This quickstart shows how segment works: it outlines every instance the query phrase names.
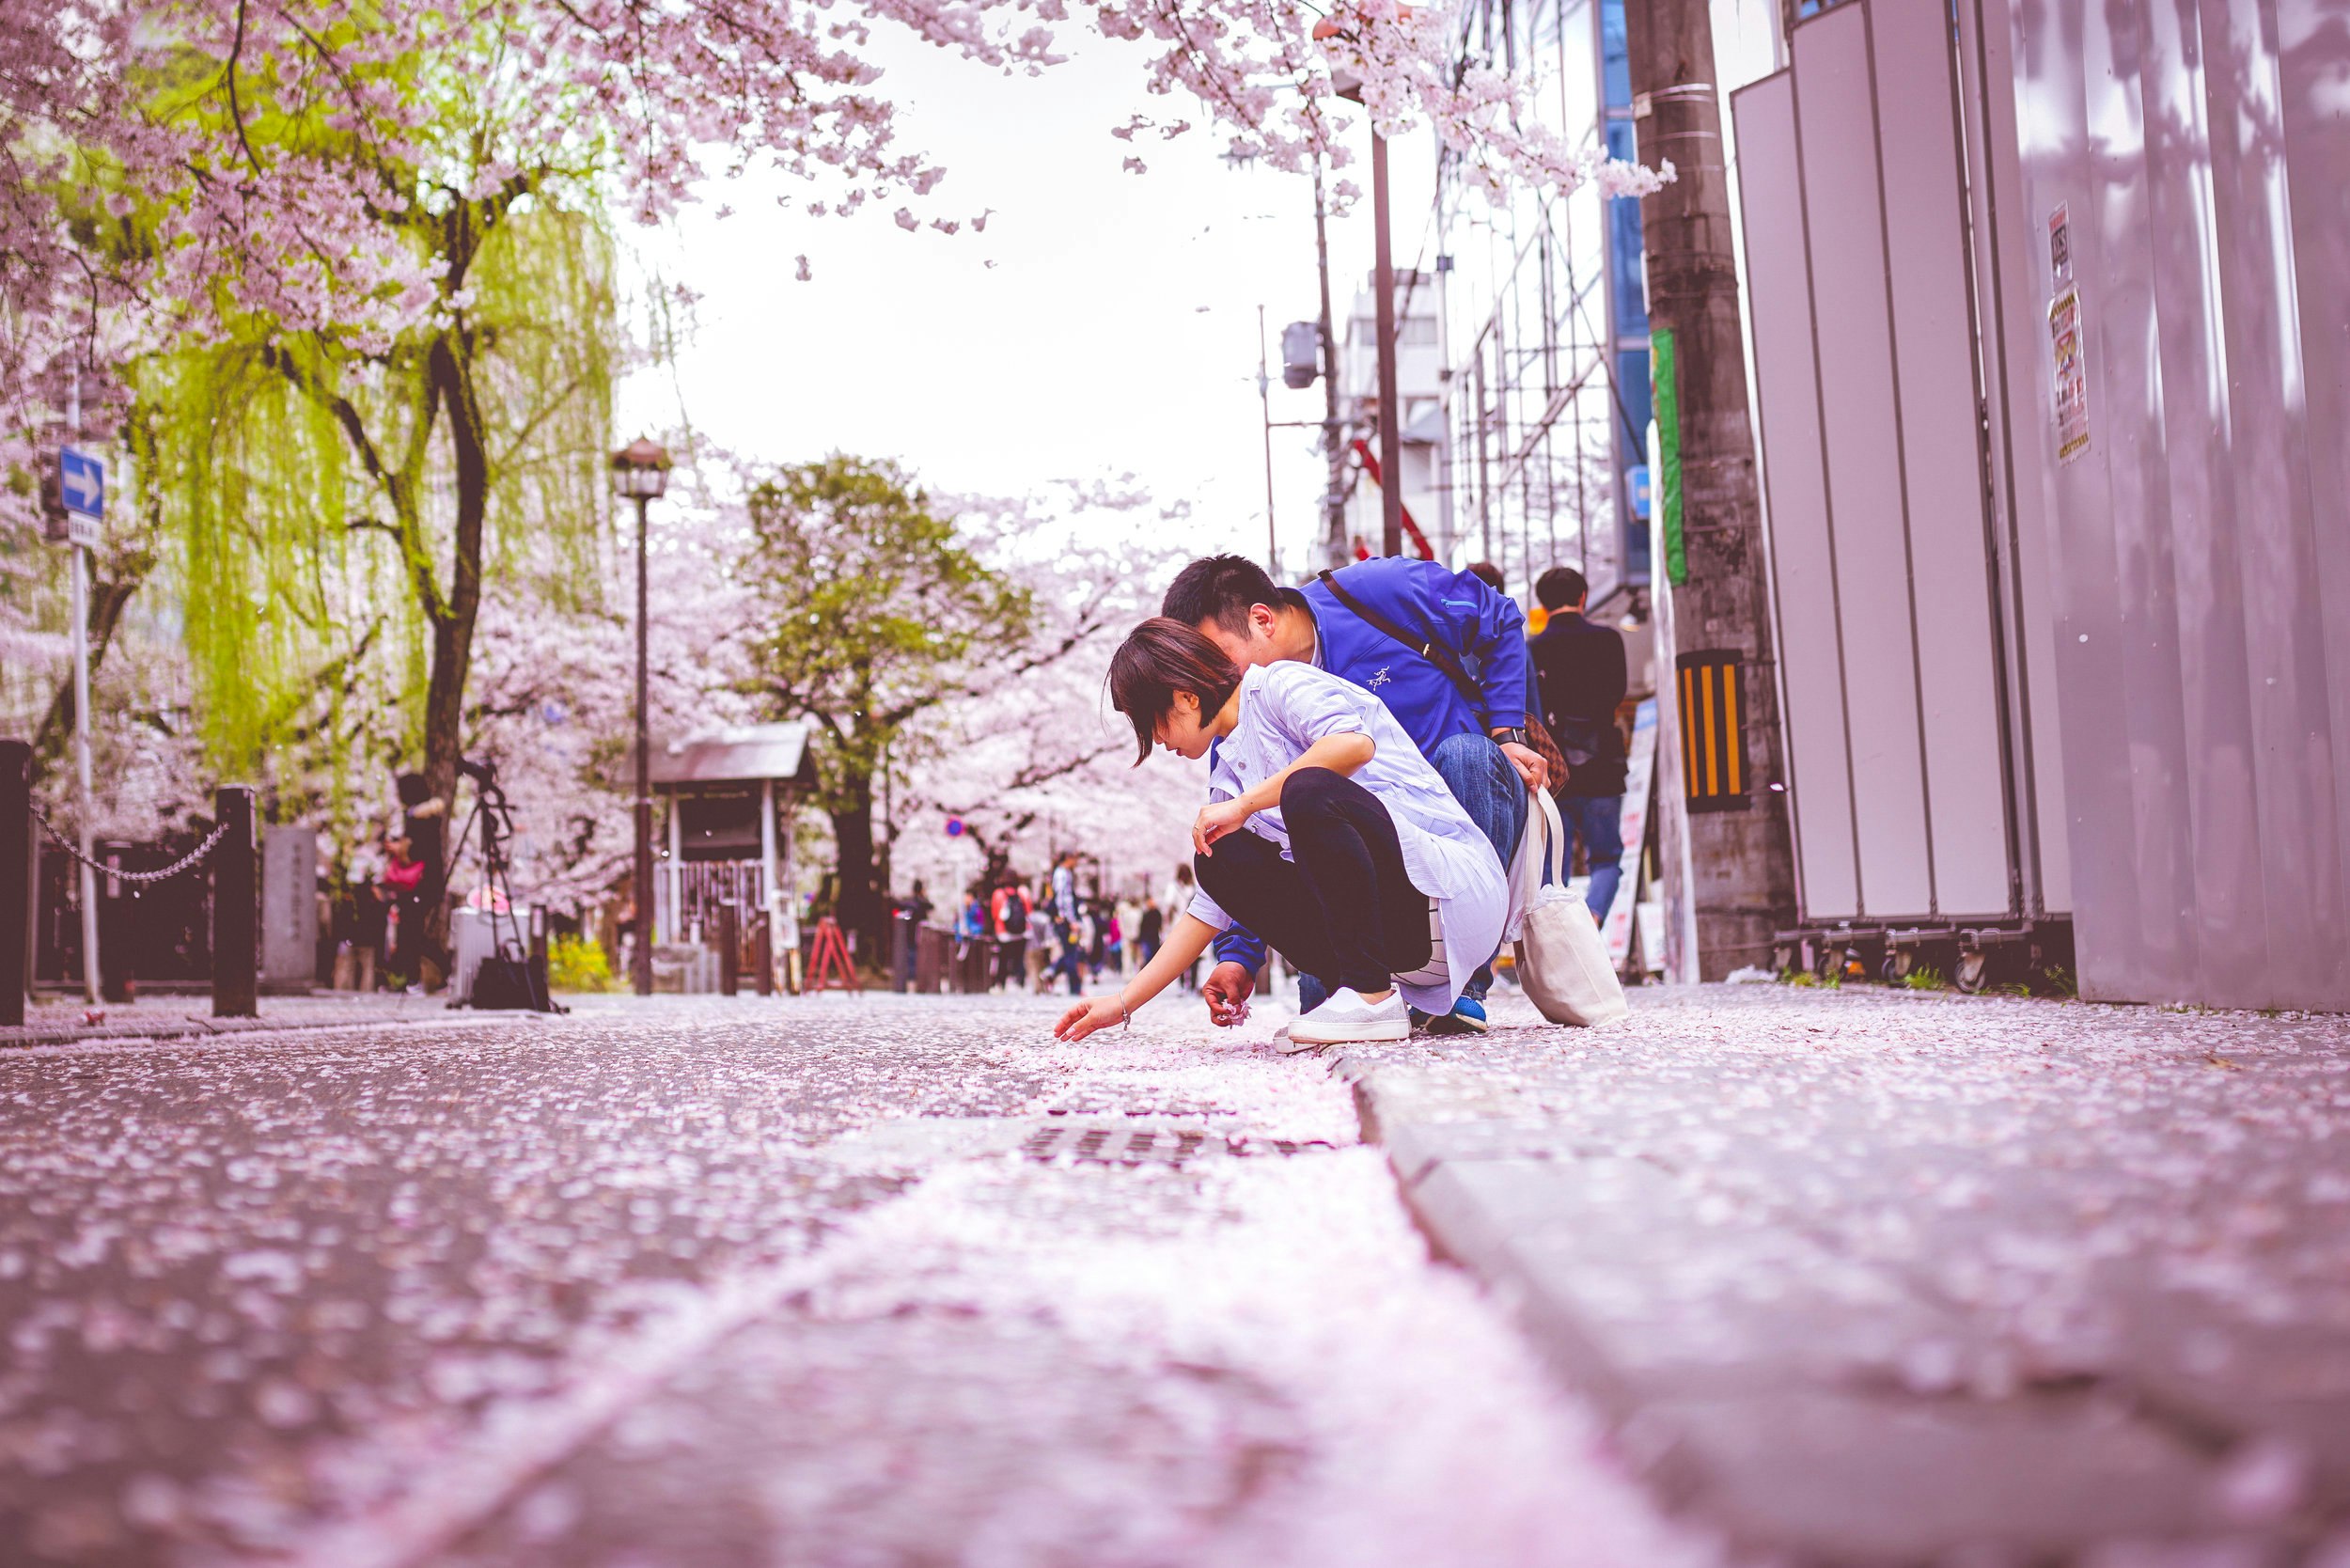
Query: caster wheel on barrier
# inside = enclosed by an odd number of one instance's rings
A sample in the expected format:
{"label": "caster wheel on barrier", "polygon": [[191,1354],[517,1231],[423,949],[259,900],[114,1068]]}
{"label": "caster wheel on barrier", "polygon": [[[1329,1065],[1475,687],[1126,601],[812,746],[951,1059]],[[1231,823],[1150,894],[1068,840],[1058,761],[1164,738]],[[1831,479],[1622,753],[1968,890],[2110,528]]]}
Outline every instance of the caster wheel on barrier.
{"label": "caster wheel on barrier", "polygon": [[1961,952],[1952,976],[1952,983],[1957,990],[1967,995],[1981,995],[1987,982],[1989,964],[1989,954],[1979,949]]}
{"label": "caster wheel on barrier", "polygon": [[1881,967],[1881,978],[1888,984],[1902,984],[1915,971],[1917,955],[1914,949],[1900,948],[1888,948]]}

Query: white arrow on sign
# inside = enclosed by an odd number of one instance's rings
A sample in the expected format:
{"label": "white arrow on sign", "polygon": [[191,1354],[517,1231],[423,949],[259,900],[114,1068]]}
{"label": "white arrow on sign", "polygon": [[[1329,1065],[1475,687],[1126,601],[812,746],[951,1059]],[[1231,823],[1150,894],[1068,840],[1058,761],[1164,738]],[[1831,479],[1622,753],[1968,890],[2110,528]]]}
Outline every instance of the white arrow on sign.
{"label": "white arrow on sign", "polygon": [[66,510],[95,519],[102,518],[104,498],[104,464],[102,459],[69,447],[60,449],[59,460],[60,491]]}

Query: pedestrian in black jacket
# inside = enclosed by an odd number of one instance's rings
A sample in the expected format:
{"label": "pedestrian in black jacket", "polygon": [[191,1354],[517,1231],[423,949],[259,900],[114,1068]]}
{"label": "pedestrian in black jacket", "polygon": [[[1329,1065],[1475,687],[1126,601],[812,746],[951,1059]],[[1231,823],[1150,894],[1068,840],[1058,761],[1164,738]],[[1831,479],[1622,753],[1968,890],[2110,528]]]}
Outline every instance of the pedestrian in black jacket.
{"label": "pedestrian in black jacket", "polygon": [[1620,822],[1627,762],[1615,713],[1627,689],[1626,653],[1621,635],[1584,618],[1589,585],[1574,568],[1555,568],[1543,573],[1535,584],[1536,598],[1549,614],[1545,630],[1531,639],[1530,648],[1545,723],[1569,763],[1569,778],[1556,792],[1564,822],[1584,844],[1590,873],[1586,901],[1595,919],[1604,920],[1617,890],[1622,849]]}

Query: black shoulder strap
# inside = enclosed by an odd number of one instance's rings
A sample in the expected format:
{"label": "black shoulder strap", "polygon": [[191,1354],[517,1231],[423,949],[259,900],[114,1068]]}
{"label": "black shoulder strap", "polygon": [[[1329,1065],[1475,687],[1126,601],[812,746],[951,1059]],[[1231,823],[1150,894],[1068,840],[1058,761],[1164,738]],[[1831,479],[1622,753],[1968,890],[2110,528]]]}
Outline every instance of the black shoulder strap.
{"label": "black shoulder strap", "polygon": [[1452,651],[1432,640],[1417,639],[1397,622],[1366,605],[1339,583],[1333,572],[1325,569],[1318,572],[1318,579],[1344,607],[1390,638],[1427,658],[1447,676],[1474,709],[1480,708],[1485,696],[1472,681]]}

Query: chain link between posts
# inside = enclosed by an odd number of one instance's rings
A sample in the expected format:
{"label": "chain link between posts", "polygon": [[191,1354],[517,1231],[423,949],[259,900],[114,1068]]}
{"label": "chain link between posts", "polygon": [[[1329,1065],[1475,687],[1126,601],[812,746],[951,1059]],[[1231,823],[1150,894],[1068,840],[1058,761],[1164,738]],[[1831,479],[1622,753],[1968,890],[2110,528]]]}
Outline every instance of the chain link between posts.
{"label": "chain link between posts", "polygon": [[38,808],[32,808],[31,813],[50,839],[72,859],[103,876],[135,884],[155,884],[168,879],[193,867],[205,858],[226,835],[229,824],[224,821],[193,850],[168,868],[151,871],[132,871],[107,866],[82,855],[76,845],[64,837]]}

